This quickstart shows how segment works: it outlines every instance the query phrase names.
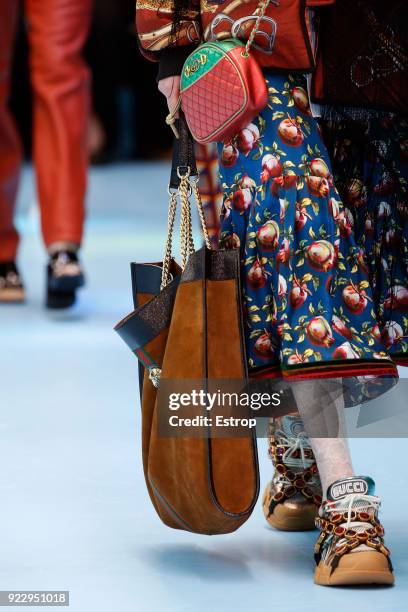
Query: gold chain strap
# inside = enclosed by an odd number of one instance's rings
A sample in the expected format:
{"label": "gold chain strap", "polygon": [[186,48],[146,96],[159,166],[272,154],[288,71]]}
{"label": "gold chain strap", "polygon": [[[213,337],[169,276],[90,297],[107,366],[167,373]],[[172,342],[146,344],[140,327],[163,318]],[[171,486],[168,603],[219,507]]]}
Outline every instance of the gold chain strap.
{"label": "gold chain strap", "polygon": [[172,241],[174,229],[175,216],[176,212],[177,204],[177,192],[168,190],[170,196],[169,203],[168,218],[167,235],[163,263],[161,285],[161,290],[168,284],[169,280],[170,267],[172,256]]}
{"label": "gold chain strap", "polygon": [[181,205],[180,237],[180,242],[182,263],[181,264],[183,270],[187,263],[188,258],[194,251],[194,244],[192,232],[191,210],[190,203],[190,197],[192,190],[189,180],[190,170],[188,170],[181,178],[179,189],[179,194]]}
{"label": "gold chain strap", "polygon": [[198,180],[200,179],[196,178],[192,180],[192,190],[194,194],[197,206],[198,212],[203,233],[206,246],[210,251],[212,248],[211,241],[209,236],[208,229],[206,224],[204,210],[202,201],[198,186]]}
{"label": "gold chain strap", "polygon": [[170,196],[169,203],[167,233],[162,271],[161,290],[168,284],[170,277],[170,268],[172,257],[172,246],[177,205],[177,197],[179,197],[181,206],[180,219],[180,243],[181,265],[183,271],[187,264],[188,259],[195,251],[192,227],[192,223],[190,197],[194,194],[195,199],[206,246],[210,251],[212,247],[205,219],[204,211],[202,202],[198,187],[198,178],[190,178],[191,171],[189,167],[184,175],[179,172],[179,168],[177,172],[180,179],[180,183],[177,191],[168,190]]}
{"label": "gold chain strap", "polygon": [[264,17],[271,0],[263,0],[260,4],[260,11],[254,26],[251,31],[250,35],[245,46],[245,50],[242,54],[246,59],[249,55],[250,49],[253,43],[255,37],[258,31],[261,21]]}

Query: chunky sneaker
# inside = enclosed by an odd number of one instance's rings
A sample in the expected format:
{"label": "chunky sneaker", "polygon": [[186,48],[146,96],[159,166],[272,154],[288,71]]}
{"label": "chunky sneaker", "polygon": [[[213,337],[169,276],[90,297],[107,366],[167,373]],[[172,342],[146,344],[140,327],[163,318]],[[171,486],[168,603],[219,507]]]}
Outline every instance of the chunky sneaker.
{"label": "chunky sneaker", "polygon": [[74,304],[76,300],[76,289],[84,285],[84,275],[79,261],[78,260],[76,253],[62,249],[51,256],[47,268],[47,289],[46,306],[49,308],[66,308]]}
{"label": "chunky sneaker", "polygon": [[25,297],[24,289],[20,275],[14,261],[10,261],[8,262],[0,262],[0,303],[20,303],[24,301]]}
{"label": "chunky sneaker", "polygon": [[378,513],[380,505],[380,498],[373,495],[375,483],[371,478],[359,476],[336,481],[328,488],[327,499],[320,507],[316,525],[321,531],[315,547],[315,558],[317,566],[315,572],[315,583],[324,586],[366,584],[376,584],[393,585],[394,578],[389,549],[385,547],[383,538],[384,530],[378,519]]}
{"label": "chunky sneaker", "polygon": [[284,416],[271,421],[269,427],[269,454],[272,460],[275,471],[272,481],[266,487],[263,498],[263,510],[266,519],[271,526],[280,530],[295,531],[315,529],[315,520],[319,507],[322,502],[321,485],[314,456],[307,437],[303,430],[302,420],[298,417]]}

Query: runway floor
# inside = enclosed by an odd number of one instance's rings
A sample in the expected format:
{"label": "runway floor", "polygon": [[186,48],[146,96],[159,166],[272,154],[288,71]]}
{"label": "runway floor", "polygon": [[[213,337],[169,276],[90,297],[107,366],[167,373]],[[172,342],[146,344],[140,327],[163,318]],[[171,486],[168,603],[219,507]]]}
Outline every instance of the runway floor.
{"label": "runway floor", "polygon": [[[77,306],[63,314],[44,311],[43,304],[45,257],[39,237],[30,170],[24,172],[19,204],[19,222],[23,235],[19,261],[27,288],[27,304],[0,307],[0,589],[69,590],[72,612],[153,612],[279,610],[406,610],[408,594],[408,535],[406,515],[408,496],[406,472],[407,440],[351,440],[357,472],[373,475],[383,499],[383,520],[396,571],[396,588],[329,589],[313,585],[313,546],[317,533],[285,533],[266,527],[259,502],[250,520],[236,534],[214,537],[198,536],[165,528],[154,513],[145,488],[141,469],[139,412],[136,361],[111,328],[131,309],[129,261],[160,259],[166,224],[166,164],[115,166],[92,170],[89,197],[89,216],[83,257],[88,281]],[[264,440],[259,443],[263,486],[271,474]]]}

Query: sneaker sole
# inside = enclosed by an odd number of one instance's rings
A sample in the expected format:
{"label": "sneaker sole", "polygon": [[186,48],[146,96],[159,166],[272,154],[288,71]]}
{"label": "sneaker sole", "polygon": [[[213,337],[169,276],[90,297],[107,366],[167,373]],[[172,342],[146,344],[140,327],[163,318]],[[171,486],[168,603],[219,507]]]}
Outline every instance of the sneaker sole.
{"label": "sneaker sole", "polygon": [[289,508],[282,503],[276,506],[273,513],[269,516],[270,492],[270,484],[265,489],[262,501],[263,512],[267,522],[273,528],[284,531],[310,531],[316,529],[315,520],[318,510],[315,504],[304,504],[297,509],[293,509]]}
{"label": "sneaker sole", "polygon": [[316,585],[327,586],[366,585],[370,584],[393,585],[395,581],[394,574],[390,571],[386,557],[382,553],[375,551],[362,551],[360,552],[348,553],[341,558],[338,566],[330,576],[330,567],[321,560],[315,571],[314,580]]}
{"label": "sneaker sole", "polygon": [[23,288],[4,288],[0,290],[0,303],[21,303],[25,301],[25,292]]}

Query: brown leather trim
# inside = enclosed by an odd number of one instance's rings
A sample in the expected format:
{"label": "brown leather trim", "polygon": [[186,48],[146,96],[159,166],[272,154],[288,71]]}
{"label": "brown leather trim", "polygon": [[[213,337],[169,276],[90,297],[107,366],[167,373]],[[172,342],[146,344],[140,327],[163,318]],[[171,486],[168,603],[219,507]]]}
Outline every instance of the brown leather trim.
{"label": "brown leather trim", "polygon": [[[245,382],[248,382],[247,369],[247,364],[243,334],[242,302],[241,294],[239,256],[239,250],[223,250],[219,251],[206,251],[206,269],[209,273],[210,279],[219,279],[224,276],[223,280],[235,279],[236,293],[236,306],[239,319],[241,323],[239,331],[240,337],[242,368]],[[255,480],[255,493],[251,502],[247,508],[241,512],[237,513],[231,512],[225,509],[218,500],[215,488],[213,472],[212,457],[212,440],[209,436],[206,441],[207,459],[207,471],[209,491],[214,504],[223,515],[233,518],[240,518],[250,515],[258,499],[260,486],[259,468],[256,436],[256,432],[251,432],[251,441],[253,465]],[[207,393],[208,367],[207,355],[209,349],[207,335],[207,327],[206,325],[204,336],[205,358],[205,390]],[[203,285],[204,322],[207,323],[206,308],[206,280]],[[213,264],[215,264],[215,270],[213,270]]]}
{"label": "brown leather trim", "polygon": [[194,533],[196,531],[190,527],[179,515],[176,511],[162,495],[159,490],[155,485],[152,479],[149,477],[149,482],[151,487],[158,502],[161,506],[173,519],[179,525],[181,529],[186,530]]}
{"label": "brown leather trim", "polygon": [[117,324],[114,329],[133,352],[137,349],[144,346],[154,338],[158,336],[170,323],[175,299],[179,282],[179,276],[164,288],[162,292],[144,304],[128,315]]}

